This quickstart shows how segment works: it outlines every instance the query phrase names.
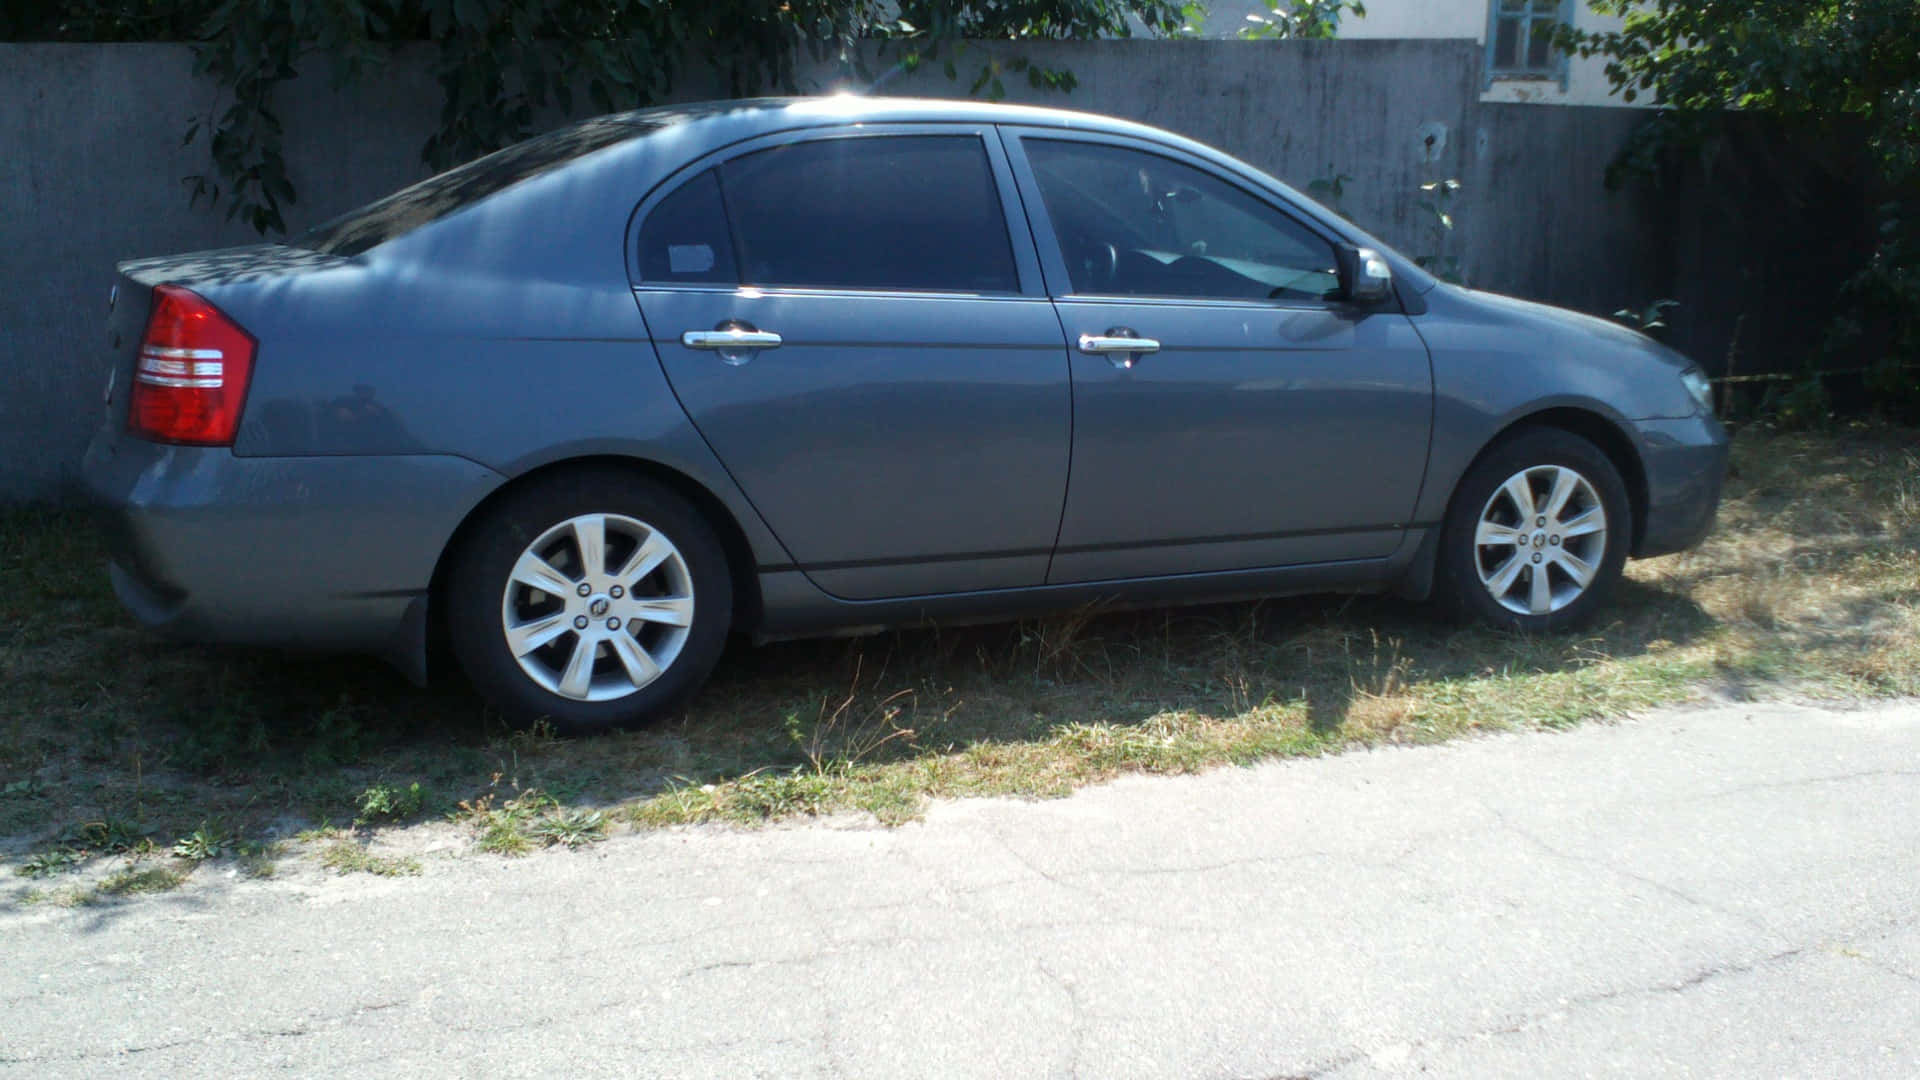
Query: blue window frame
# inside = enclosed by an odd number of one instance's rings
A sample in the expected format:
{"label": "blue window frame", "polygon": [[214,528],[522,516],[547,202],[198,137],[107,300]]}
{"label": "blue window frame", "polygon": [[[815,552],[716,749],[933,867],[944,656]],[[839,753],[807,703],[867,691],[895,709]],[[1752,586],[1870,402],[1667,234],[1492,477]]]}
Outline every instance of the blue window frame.
{"label": "blue window frame", "polygon": [[1556,27],[1573,19],[1573,0],[1489,0],[1489,22],[1486,44],[1486,81],[1489,86],[1496,80],[1557,80],[1562,90],[1566,90],[1568,74],[1568,55],[1553,47],[1552,40]]}

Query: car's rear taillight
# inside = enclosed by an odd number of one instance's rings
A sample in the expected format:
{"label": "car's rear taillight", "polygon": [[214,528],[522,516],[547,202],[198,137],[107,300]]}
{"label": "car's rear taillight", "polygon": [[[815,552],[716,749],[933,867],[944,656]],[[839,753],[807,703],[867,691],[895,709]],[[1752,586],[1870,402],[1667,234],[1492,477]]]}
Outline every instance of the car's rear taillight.
{"label": "car's rear taillight", "polygon": [[170,443],[225,446],[234,441],[251,374],[256,348],[255,340],[218,309],[193,292],[177,286],[163,285],[154,288],[153,307],[140,348],[130,396],[129,430],[142,437]]}

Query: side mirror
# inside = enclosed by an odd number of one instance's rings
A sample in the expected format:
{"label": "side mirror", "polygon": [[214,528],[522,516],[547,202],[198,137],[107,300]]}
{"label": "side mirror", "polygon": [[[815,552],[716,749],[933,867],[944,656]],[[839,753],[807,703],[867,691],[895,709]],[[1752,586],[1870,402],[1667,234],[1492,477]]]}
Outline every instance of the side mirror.
{"label": "side mirror", "polygon": [[1382,303],[1393,297],[1393,281],[1390,268],[1384,259],[1373,249],[1342,245],[1338,249],[1338,269],[1340,286],[1345,299],[1352,303],[1369,305]]}

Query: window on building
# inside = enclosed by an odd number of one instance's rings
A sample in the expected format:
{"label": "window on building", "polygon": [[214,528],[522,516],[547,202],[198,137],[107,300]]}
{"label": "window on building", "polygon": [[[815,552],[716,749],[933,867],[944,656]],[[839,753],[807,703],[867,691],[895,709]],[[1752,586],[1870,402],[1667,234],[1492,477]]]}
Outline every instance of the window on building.
{"label": "window on building", "polygon": [[1571,19],[1571,0],[1491,0],[1487,69],[1489,79],[1558,79],[1565,85],[1567,55],[1552,46],[1556,28]]}

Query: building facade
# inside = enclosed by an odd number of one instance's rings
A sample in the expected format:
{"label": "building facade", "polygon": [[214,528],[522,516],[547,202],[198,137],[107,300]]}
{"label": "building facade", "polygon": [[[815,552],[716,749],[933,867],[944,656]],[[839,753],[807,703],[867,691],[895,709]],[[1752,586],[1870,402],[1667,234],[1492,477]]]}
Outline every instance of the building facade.
{"label": "building facade", "polygon": [[[1481,45],[1485,59],[1483,101],[1622,106],[1626,103],[1611,93],[1603,59],[1571,57],[1548,46],[1553,29],[1564,22],[1589,31],[1618,28],[1620,19],[1591,12],[1582,0],[1365,0],[1366,16],[1344,18],[1338,36],[1357,39],[1472,39]],[[1213,0],[1201,30],[1204,37],[1232,37],[1249,25],[1248,14],[1267,15],[1264,0]]]}

